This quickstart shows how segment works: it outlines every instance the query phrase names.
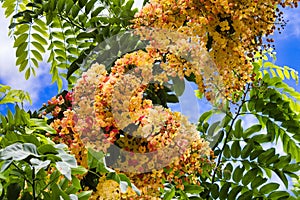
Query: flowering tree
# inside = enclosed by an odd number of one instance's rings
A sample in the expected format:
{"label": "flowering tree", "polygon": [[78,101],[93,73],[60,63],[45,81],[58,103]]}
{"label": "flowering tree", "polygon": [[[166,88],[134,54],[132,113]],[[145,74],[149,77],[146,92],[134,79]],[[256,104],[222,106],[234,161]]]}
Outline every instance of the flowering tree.
{"label": "flowering tree", "polygon": [[[145,1],[142,10],[131,9],[134,1],[84,1],[51,0],[47,1],[4,1],[2,5],[8,18],[12,16],[10,33],[15,39],[17,65],[27,78],[33,73],[44,53],[49,53],[50,73],[61,90],[63,78],[69,81],[70,91],[63,91],[43,105],[39,111],[28,114],[17,106],[14,115],[9,111],[7,115],[1,117],[1,170],[2,198],[11,199],[204,199],[294,199],[293,195],[287,191],[278,189],[281,184],[288,189],[290,178],[296,178],[300,168],[299,140],[300,124],[299,118],[300,106],[300,94],[282,81],[287,77],[298,81],[298,73],[292,69],[278,67],[268,60],[272,59],[271,36],[275,30],[284,27],[282,7],[297,7],[297,1],[288,0],[248,1],[223,0],[195,1],[177,0]],[[201,114],[197,124],[193,124],[181,113],[170,109],[170,103],[178,103],[187,81],[195,83],[197,97],[206,99],[215,108]],[[7,98],[10,88],[1,85],[3,95],[7,100],[3,103],[23,101],[30,98],[20,92],[12,98]],[[243,123],[249,115],[257,122],[244,130]],[[23,173],[22,183],[16,182],[16,176]],[[275,147],[282,143],[283,152],[279,152]],[[222,119],[213,121],[221,113]],[[273,182],[276,175],[281,182]],[[263,44],[263,37],[267,38],[267,44]]]}

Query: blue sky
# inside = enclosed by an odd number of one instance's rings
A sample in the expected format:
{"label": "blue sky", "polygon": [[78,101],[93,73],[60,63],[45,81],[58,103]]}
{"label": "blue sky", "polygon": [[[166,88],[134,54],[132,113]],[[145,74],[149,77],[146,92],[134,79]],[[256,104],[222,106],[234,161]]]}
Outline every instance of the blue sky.
{"label": "blue sky", "polygon": [[[7,36],[9,20],[5,19],[3,9],[0,9],[0,59],[0,83],[9,85],[16,89],[20,89],[30,92],[33,101],[33,105],[26,105],[26,108],[34,110],[40,107],[45,102],[57,93],[57,88],[55,84],[51,84],[51,77],[49,74],[49,65],[45,63],[41,63],[39,68],[37,70],[37,77],[32,77],[26,81],[24,77],[24,73],[20,73],[15,65],[15,51],[13,48],[13,40]],[[285,15],[289,21],[284,31],[280,34],[274,34],[277,56],[276,64],[280,66],[286,65],[300,71],[300,8],[296,9],[290,9],[286,10]],[[300,92],[300,86],[291,81],[293,87]],[[142,0],[135,3],[135,5],[139,7],[141,6]],[[8,107],[2,106],[0,108],[0,112],[6,109]],[[192,89],[188,94],[187,96],[193,93]],[[195,115],[193,108],[193,113],[189,114]]]}

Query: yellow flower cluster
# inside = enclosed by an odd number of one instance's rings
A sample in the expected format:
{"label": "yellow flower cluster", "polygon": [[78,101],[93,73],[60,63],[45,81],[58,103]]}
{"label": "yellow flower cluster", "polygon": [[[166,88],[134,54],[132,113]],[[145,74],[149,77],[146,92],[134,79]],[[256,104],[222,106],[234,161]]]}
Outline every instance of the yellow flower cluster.
{"label": "yellow flower cluster", "polygon": [[[126,174],[142,192],[142,196],[138,197],[135,193],[129,192],[121,195],[122,198],[145,199],[150,199],[160,196],[159,188],[164,188],[162,179],[181,188],[186,184],[200,184],[198,178],[202,173],[203,169],[208,174],[211,170],[213,166],[213,162],[209,160],[212,153],[207,142],[200,138],[195,126],[188,122],[187,118],[177,112],[173,112],[161,106],[154,106],[151,100],[143,99],[143,94],[147,88],[147,84],[153,82],[162,86],[166,78],[173,75],[172,71],[163,72],[156,76],[153,72],[154,62],[162,57],[156,52],[152,52],[150,47],[147,52],[139,51],[126,55],[122,58],[116,61],[109,75],[105,70],[105,66],[101,65],[95,64],[79,79],[74,91],[74,109],[77,115],[77,128],[85,144],[108,153],[110,146],[117,146],[120,150],[118,157],[114,162],[108,164],[109,166]],[[101,195],[103,183],[99,183],[96,194]],[[108,197],[111,198],[119,198],[120,193],[116,192],[117,197]]]}
{"label": "yellow flower cluster", "polygon": [[[165,188],[164,187],[162,180],[166,183],[172,183],[176,188],[184,190],[184,185],[188,184],[201,185],[201,183],[198,178],[201,176],[209,176],[209,173],[212,169],[213,165],[212,161],[208,159],[204,155],[209,152],[202,152],[209,150],[207,143],[200,139],[198,139],[192,143],[189,149],[186,150],[181,156],[176,158],[167,166],[166,165],[163,169],[155,170],[150,171],[152,172],[139,174],[133,173],[126,173],[127,175],[132,181],[142,192],[142,196],[138,196],[135,194],[123,194],[123,197],[131,198],[136,199],[159,199],[160,194],[159,189]],[[212,158],[214,157],[213,153],[214,152],[210,151],[211,157]],[[206,173],[206,175],[203,174]]]}
{"label": "yellow flower cluster", "polygon": [[[100,177],[98,184],[90,199],[159,199],[165,182],[172,184],[183,191],[185,184],[201,185],[199,176],[208,177],[214,165],[214,156],[207,142],[200,138],[195,126],[188,122],[187,118],[178,113],[160,106],[154,105],[151,100],[144,98],[149,82],[155,86],[154,92],[165,87],[169,77],[177,77],[181,78],[194,76],[199,90],[205,94],[208,100],[217,100],[220,94],[228,98],[232,98],[232,93],[242,90],[246,83],[251,81],[252,67],[247,57],[261,45],[263,35],[269,35],[273,33],[276,20],[281,17],[277,6],[297,6],[297,0],[256,0],[252,1],[244,0],[152,0],[136,15],[133,27],[142,40],[150,41],[145,51],[138,51],[127,54],[117,60],[109,74],[103,65],[95,64],[78,80],[72,97],[73,108],[64,109],[60,108],[65,102],[65,98],[60,97],[51,99],[48,104],[53,106],[52,114],[55,118],[51,125],[58,132],[53,141],[66,143],[76,157],[78,164],[87,167],[87,158],[86,147],[90,147],[116,157],[107,164],[117,171],[126,174],[130,179],[141,191],[143,195],[137,196],[130,187],[126,193],[121,193],[118,182],[107,180],[105,174]],[[118,153],[110,152],[112,147],[118,149]]]}
{"label": "yellow flower cluster", "polygon": [[208,100],[217,100],[222,97],[221,92],[225,90],[225,87],[217,68],[206,49],[204,44],[198,37],[194,37],[189,34],[174,31],[160,28],[142,27],[135,28],[135,33],[140,36],[142,40],[146,40],[150,43],[147,48],[147,52],[152,57],[155,51],[155,60],[159,62],[161,68],[165,73],[161,74],[161,80],[167,81],[165,74],[172,77],[178,76],[179,78],[190,77],[193,75],[198,86],[198,89],[203,93],[205,92],[212,97]]}
{"label": "yellow flower cluster", "polygon": [[257,50],[258,47],[262,45],[262,36],[268,36],[272,34],[276,28],[274,24],[282,21],[282,14],[278,7],[280,6],[284,7],[286,6],[297,7],[297,0],[257,0],[253,1],[245,0],[150,0],[135,17],[133,28],[149,27],[166,29],[183,33],[197,39],[204,43],[211,57],[217,66],[219,74],[225,87],[223,94],[227,97],[232,97],[232,93],[242,90],[247,82],[251,81],[252,66],[246,55],[251,56],[253,52]]}
{"label": "yellow flower cluster", "polygon": [[119,185],[116,181],[106,179],[106,176],[102,176],[99,180],[95,193],[94,191],[89,199],[90,200],[119,200],[121,199],[121,195]]}
{"label": "yellow flower cluster", "polygon": [[[51,126],[56,130],[57,134],[51,139],[55,142],[58,143],[62,143],[66,144],[69,148],[70,152],[75,155],[78,165],[80,165],[87,168],[87,151],[75,127],[76,120],[76,116],[74,111],[70,108],[67,108],[64,112],[62,108],[62,107],[65,102],[64,98],[61,96],[57,97],[54,97],[47,103],[51,106],[55,106],[53,111],[50,113],[53,115],[54,119],[52,123],[49,125]],[[70,102],[72,99],[72,94],[71,93],[67,93],[65,97],[66,101]],[[63,114],[59,117],[60,112]]]}

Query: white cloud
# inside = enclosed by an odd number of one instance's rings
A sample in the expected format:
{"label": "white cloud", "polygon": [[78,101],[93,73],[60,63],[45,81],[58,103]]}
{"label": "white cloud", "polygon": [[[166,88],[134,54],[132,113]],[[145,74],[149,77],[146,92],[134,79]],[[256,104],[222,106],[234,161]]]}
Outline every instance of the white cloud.
{"label": "white cloud", "polygon": [[[29,92],[33,101],[33,103],[39,101],[39,95],[45,87],[50,85],[51,81],[51,77],[48,73],[49,69],[45,64],[41,65],[36,71],[37,76],[35,77],[31,76],[29,80],[25,80],[24,72],[20,73],[17,68],[15,64],[16,58],[15,53],[15,49],[13,49],[13,39],[8,37],[8,32],[9,20],[5,18],[3,9],[0,9],[0,45],[1,43],[0,52],[0,83],[5,84],[10,86],[14,89],[20,89]],[[33,105],[33,108],[35,108],[39,105]]]}

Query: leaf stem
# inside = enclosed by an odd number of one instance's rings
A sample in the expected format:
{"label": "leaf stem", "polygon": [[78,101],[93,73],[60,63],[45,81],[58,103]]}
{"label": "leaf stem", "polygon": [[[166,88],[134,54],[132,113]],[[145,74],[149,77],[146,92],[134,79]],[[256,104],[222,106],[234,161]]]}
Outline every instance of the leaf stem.
{"label": "leaf stem", "polygon": [[13,162],[12,161],[13,166],[15,166],[18,170],[19,171],[23,173],[21,173],[23,176],[25,181],[26,181],[30,184],[32,185],[32,182],[27,178],[25,174],[23,174],[24,172],[25,171],[21,169]]}
{"label": "leaf stem", "polygon": [[40,191],[38,195],[39,197],[41,193],[41,192],[45,190],[46,188],[60,177],[60,175],[59,173],[57,177],[56,177],[51,181],[41,190]]}
{"label": "leaf stem", "polygon": [[33,167],[32,172],[32,189],[33,199],[36,200],[37,200],[36,193],[35,188],[36,190],[35,185],[35,167]]}
{"label": "leaf stem", "polygon": [[245,91],[244,92],[243,97],[237,111],[235,116],[232,119],[229,130],[227,131],[226,132],[226,136],[224,141],[223,146],[220,153],[218,157],[217,163],[215,169],[213,173],[212,179],[212,183],[216,182],[215,181],[215,180],[217,169],[221,163],[221,161],[222,155],[229,138],[231,132],[233,128],[233,126],[238,117],[240,116],[243,105],[245,102],[247,94],[250,89],[250,85],[249,83]]}

